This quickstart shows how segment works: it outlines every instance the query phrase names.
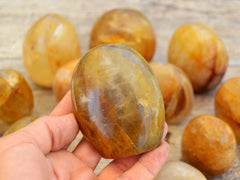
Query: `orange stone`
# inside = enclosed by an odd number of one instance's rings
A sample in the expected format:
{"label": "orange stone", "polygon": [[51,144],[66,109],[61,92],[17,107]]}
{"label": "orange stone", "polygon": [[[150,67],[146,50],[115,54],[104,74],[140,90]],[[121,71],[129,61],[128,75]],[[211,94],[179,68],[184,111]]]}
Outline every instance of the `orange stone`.
{"label": "orange stone", "polygon": [[57,72],[55,77],[53,81],[53,90],[56,100],[59,102],[70,89],[71,88],[71,84],[72,76],[74,69],[77,64],[79,60],[78,58],[77,60],[73,60],[62,66]]}
{"label": "orange stone", "polygon": [[36,21],[28,31],[25,36],[23,44],[23,58],[25,66],[29,74],[34,82],[41,86],[46,87],[52,87],[53,80],[58,69],[65,64],[70,61],[75,59],[80,58],[81,51],[77,33],[74,27],[67,19],[60,15],[56,14],[47,14]]}
{"label": "orange stone", "polygon": [[193,91],[192,86],[188,78],[182,70],[176,66],[173,65],[169,63],[159,62],[150,62],[149,64],[153,71],[157,79],[161,89],[164,101],[165,108],[166,122],[170,124],[176,124],[181,122],[187,117],[190,112],[192,107],[193,95]]}
{"label": "orange stone", "polygon": [[155,36],[154,31],[151,24],[147,18],[140,12],[136,10],[130,9],[126,9],[114,9],[103,14],[97,21],[92,29],[90,40],[90,48],[94,47],[101,44],[106,44],[113,43],[126,45],[133,48],[137,51],[149,62],[152,58],[154,54],[156,45],[156,40]]}
{"label": "orange stone", "polygon": [[209,115],[200,115],[191,120],[185,129],[182,138],[182,153],[184,161],[185,161],[192,165],[198,169],[202,172],[208,177],[215,177],[220,175],[227,171],[233,164],[236,156],[236,142],[233,131],[229,125],[225,122],[216,117]]}
{"label": "orange stone", "polygon": [[215,88],[221,81],[225,73],[228,66],[228,55],[224,44],[218,36],[212,30],[207,27],[200,24],[188,24],[180,27],[175,31],[172,37],[169,45],[168,54],[168,61],[173,64],[181,68],[186,73],[192,84],[193,88],[195,92],[200,93]]}
{"label": "orange stone", "polygon": [[159,86],[156,78],[150,69],[148,64],[141,55],[132,49],[126,46],[117,44],[110,44],[96,47],[92,49],[81,59],[74,72],[72,82],[72,97],[74,112],[79,124],[80,129],[88,142],[105,158],[114,158],[112,159],[127,157],[148,151],[156,147],[160,144],[162,138],[165,116],[163,100]]}
{"label": "orange stone", "polygon": [[33,107],[33,96],[32,91],[30,87],[27,82],[21,74],[15,70],[0,70],[0,133],[10,124],[14,122],[20,118],[27,115],[31,114]]}
{"label": "orange stone", "polygon": [[230,79],[223,83],[219,89],[218,90],[215,97],[215,112],[216,116],[220,118],[229,124],[232,128],[235,134],[237,142],[240,143],[240,77],[236,77]]}
{"label": "orange stone", "polygon": [[25,116],[21,118],[12,124],[11,125],[4,133],[3,136],[5,136],[17,131],[18,130],[26,126],[38,118],[39,117],[33,116]]}

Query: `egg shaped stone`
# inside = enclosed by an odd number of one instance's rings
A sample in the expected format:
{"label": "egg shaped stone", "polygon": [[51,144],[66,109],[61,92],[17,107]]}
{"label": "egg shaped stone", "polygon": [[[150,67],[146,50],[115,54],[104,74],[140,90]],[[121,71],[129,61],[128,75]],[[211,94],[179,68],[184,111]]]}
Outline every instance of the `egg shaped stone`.
{"label": "egg shaped stone", "polygon": [[80,44],[79,42],[77,33],[74,27],[69,20],[62,16],[58,14],[47,14],[36,21],[30,28],[27,32],[24,38],[22,52],[24,62],[26,69],[33,81],[39,85],[44,87],[51,88],[52,86],[53,80],[58,69],[67,63],[74,59],[80,58],[81,52]]}
{"label": "egg shaped stone", "polygon": [[79,127],[87,141],[105,158],[111,158],[116,159],[134,155],[148,151],[156,147],[160,144],[162,137],[165,118],[165,113],[162,95],[157,80],[148,64],[140,54],[131,48],[124,45],[114,44],[107,44],[98,46],[90,50],[79,62],[74,71],[71,85],[73,106],[75,116],[79,124]]}
{"label": "egg shaped stone", "polygon": [[221,81],[227,69],[228,65],[228,55],[227,51],[223,42],[214,31],[207,27],[203,25],[199,24],[187,24],[178,28],[174,33],[171,39],[168,50],[168,61],[173,64],[181,68],[186,74],[190,80],[193,86],[194,92],[198,93],[202,93],[210,90],[216,87]]}
{"label": "egg shaped stone", "polygon": [[24,116],[30,115],[32,111],[34,105],[34,101],[32,91],[28,83],[24,77],[23,78],[22,74],[15,70],[11,69],[0,69],[0,133],[1,133],[6,129],[8,125],[12,124],[20,118]]}
{"label": "egg shaped stone", "polygon": [[37,119],[39,117],[33,116],[25,116],[21,118],[12,124],[11,125],[4,133],[3,136],[5,136],[15,132],[18,131],[18,130],[23,128],[29,124]]}
{"label": "egg shaped stone", "polygon": [[164,101],[165,109],[165,114],[166,122],[169,124],[176,124],[182,122],[189,114],[191,110],[194,96],[193,93],[193,89],[191,83],[188,78],[182,70],[176,66],[170,63],[160,62],[150,62],[149,64],[153,71],[157,79],[160,86]]}
{"label": "egg shaped stone", "polygon": [[94,47],[101,44],[111,44],[113,43],[126,45],[136,50],[149,62],[151,61],[154,55],[156,46],[156,39],[153,27],[152,27],[151,23],[143,13],[139,11],[134,9],[122,8],[113,9],[104,13],[96,22],[93,27],[90,36],[90,48]]}
{"label": "egg shaped stone", "polygon": [[157,176],[156,176],[154,180],[207,180],[205,176],[197,169],[190,165],[184,162],[178,161],[167,161],[161,169]]}
{"label": "egg shaped stone", "polygon": [[70,90],[71,86],[72,75],[75,68],[79,60],[80,59],[75,59],[77,60],[73,60],[62,66],[57,72],[55,77],[53,81],[53,87],[52,85],[53,92],[57,101],[60,102],[67,92]]}

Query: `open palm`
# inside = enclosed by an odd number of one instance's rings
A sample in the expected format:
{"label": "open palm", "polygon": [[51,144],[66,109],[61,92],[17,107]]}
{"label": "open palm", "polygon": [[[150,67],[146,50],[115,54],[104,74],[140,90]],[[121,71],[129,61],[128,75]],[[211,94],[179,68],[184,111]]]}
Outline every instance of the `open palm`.
{"label": "open palm", "polygon": [[[121,159],[114,160],[108,165],[97,175],[94,172],[94,170],[101,158],[101,157],[87,141],[83,138],[74,151],[70,152],[66,150],[69,145],[74,139],[79,131],[77,123],[72,113],[72,107],[70,93],[68,93],[52,112],[50,116],[41,117],[26,127],[12,134],[0,139],[0,179],[8,180],[9,179],[13,180],[17,179],[26,180],[50,179],[67,180],[69,179],[74,180],[89,180],[100,179],[98,180],[127,179],[150,180],[156,175],[166,160],[169,150],[168,144],[164,141],[162,141],[161,145],[153,150],[143,154]],[[164,137],[165,137],[167,130],[167,126],[165,126]]]}

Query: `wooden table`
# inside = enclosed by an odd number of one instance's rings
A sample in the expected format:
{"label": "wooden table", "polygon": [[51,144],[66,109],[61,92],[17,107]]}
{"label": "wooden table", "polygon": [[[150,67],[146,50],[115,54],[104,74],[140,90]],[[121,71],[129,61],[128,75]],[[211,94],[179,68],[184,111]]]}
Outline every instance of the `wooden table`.
{"label": "wooden table", "polygon": [[[232,77],[240,75],[240,5],[240,1],[234,0],[215,0],[198,1],[172,0],[165,1],[155,0],[114,0],[106,0],[102,1],[96,0],[66,0],[62,1],[54,0],[43,0],[39,1],[33,0],[25,0],[21,1],[15,0],[10,1],[6,0],[0,0],[0,68],[12,68],[17,70],[23,74],[30,84],[33,91],[35,103],[33,114],[39,116],[48,114],[54,107],[57,103],[54,97],[51,89],[42,88],[35,84],[33,82],[27,73],[22,60],[22,44],[25,33],[38,18],[48,13],[58,13],[68,18],[76,28],[82,48],[82,55],[88,51],[89,34],[94,23],[99,16],[106,11],[115,8],[125,7],[138,9],[146,15],[152,23],[157,37],[157,48],[153,61],[167,61],[167,50],[170,39],[175,29],[184,24],[189,23],[201,23],[213,29],[221,38],[225,44],[228,52],[230,61],[228,70],[223,80],[224,81]],[[205,94],[195,95],[194,104],[191,113],[185,121],[179,125],[169,126],[170,135],[168,139],[171,148],[169,160],[176,160],[181,159],[181,153],[180,149],[181,135],[188,121],[194,117],[201,114],[214,114],[214,109],[213,102],[216,89]],[[238,147],[237,158],[232,168],[225,174],[214,180],[235,180],[240,179],[240,165],[239,161],[240,155],[240,147]],[[96,171],[97,173],[108,161],[102,160]],[[78,140],[81,136],[82,135],[78,135]]]}

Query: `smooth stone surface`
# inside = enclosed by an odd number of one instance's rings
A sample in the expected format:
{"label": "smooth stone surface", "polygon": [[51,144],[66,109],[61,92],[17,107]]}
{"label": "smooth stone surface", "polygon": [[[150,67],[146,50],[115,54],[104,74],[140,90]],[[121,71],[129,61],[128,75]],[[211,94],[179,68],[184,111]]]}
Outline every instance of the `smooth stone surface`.
{"label": "smooth stone surface", "polygon": [[26,126],[38,118],[39,117],[33,116],[27,116],[23,117],[18,120],[12,124],[11,125],[4,133],[3,136],[5,136],[17,131],[18,130]]}
{"label": "smooth stone surface", "polygon": [[221,85],[216,94],[215,99],[215,112],[216,116],[220,118],[229,124],[233,130],[238,144],[240,144],[240,77],[235,77],[228,80]]}
{"label": "smooth stone surface", "polygon": [[29,85],[25,79],[18,71],[14,70],[8,70],[0,70],[0,121],[4,121],[0,123],[0,133],[2,133],[5,129],[6,125],[8,125],[14,122],[20,118],[27,115],[30,115],[32,111],[33,107],[33,96],[32,91]]}
{"label": "smooth stone surface", "polygon": [[129,9],[121,8],[119,9],[114,9],[107,12],[102,15],[96,22],[92,29],[90,39],[90,48],[94,47],[101,44],[106,44],[113,43],[126,45],[133,48],[137,51],[149,62],[152,58],[154,54],[156,46],[156,40],[153,28],[149,20],[139,11],[135,9]]}
{"label": "smooth stone surface", "polygon": [[199,170],[184,162],[178,161],[169,161],[165,163],[165,164],[157,175],[154,180],[207,180],[206,178]]}
{"label": "smooth stone surface", "polygon": [[178,28],[174,33],[172,37],[169,45],[168,54],[168,61],[174,64],[182,69],[186,73],[190,80],[193,86],[194,91],[200,93],[215,88],[221,81],[227,69],[228,65],[228,55],[224,44],[214,31],[207,27],[203,25],[199,24],[187,24]]}
{"label": "smooth stone surface", "polygon": [[161,62],[150,62],[149,64],[153,71],[158,81],[163,96],[165,108],[165,112],[166,122],[169,124],[176,124],[182,122],[189,114],[191,110],[194,96],[193,93],[193,89],[191,83],[188,78],[182,70],[173,64]]}
{"label": "smooth stone surface", "polygon": [[160,144],[163,132],[165,116],[163,100],[159,86],[156,79],[147,63],[139,53],[128,47],[123,45],[110,45],[97,46],[91,50],[81,59],[74,72],[72,83],[72,97],[75,115],[78,121],[80,129],[85,137],[103,157],[113,159],[131,156],[151,150]]}
{"label": "smooth stone surface", "polygon": [[72,60],[79,58],[81,53],[80,46],[77,33],[74,27],[67,19],[60,15],[56,14],[47,14],[34,23],[28,31],[25,36],[23,44],[23,57],[24,63],[29,74],[34,82],[41,86],[46,87],[52,87],[53,80],[56,73],[59,68],[63,65]]}
{"label": "smooth stone surface", "polygon": [[233,164],[236,157],[236,141],[233,132],[231,128],[227,123],[216,117],[209,115],[201,115],[194,118],[190,121],[186,127],[182,136],[182,152],[183,160],[190,164],[198,169],[208,177],[216,177],[222,174],[227,171]]}
{"label": "smooth stone surface", "polygon": [[77,60],[73,60],[62,66],[57,72],[53,81],[53,92],[57,101],[60,102],[61,100],[67,92],[71,89],[71,85],[72,75],[75,68],[79,60],[80,59],[75,59]]}

